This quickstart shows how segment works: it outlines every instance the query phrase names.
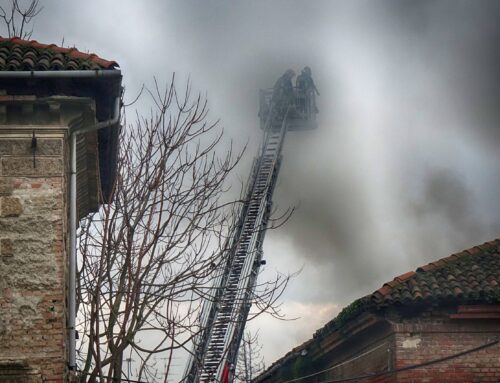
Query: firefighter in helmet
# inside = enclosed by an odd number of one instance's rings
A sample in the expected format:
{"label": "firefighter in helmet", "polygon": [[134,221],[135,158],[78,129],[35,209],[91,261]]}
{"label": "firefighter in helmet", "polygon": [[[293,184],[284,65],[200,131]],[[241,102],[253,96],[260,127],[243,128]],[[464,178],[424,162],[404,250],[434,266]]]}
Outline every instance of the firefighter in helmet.
{"label": "firefighter in helmet", "polygon": [[319,113],[315,102],[315,95],[320,95],[312,77],[312,72],[310,67],[306,66],[301,72],[301,74],[297,77],[296,82],[297,91],[299,103],[299,107],[307,118],[310,113],[310,105],[313,108],[315,113]]}
{"label": "firefighter in helmet", "polygon": [[272,99],[276,104],[285,105],[290,104],[288,103],[293,103],[294,99],[294,90],[292,80],[295,75],[295,73],[292,69],[288,69],[277,81],[274,86],[273,91],[273,95]]}

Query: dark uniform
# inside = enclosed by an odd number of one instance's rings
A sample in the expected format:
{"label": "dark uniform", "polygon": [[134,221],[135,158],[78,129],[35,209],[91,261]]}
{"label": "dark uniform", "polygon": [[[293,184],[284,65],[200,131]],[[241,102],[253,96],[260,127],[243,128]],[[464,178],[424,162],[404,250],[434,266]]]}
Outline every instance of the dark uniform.
{"label": "dark uniform", "polygon": [[315,101],[315,94],[320,95],[318,90],[315,85],[310,67],[306,66],[302,71],[300,75],[297,77],[296,84],[298,96],[298,101],[299,107],[305,115],[307,117],[310,112],[309,106],[313,106],[315,113],[318,112]]}
{"label": "dark uniform", "polygon": [[293,70],[289,69],[278,79],[274,86],[272,100],[275,105],[276,106],[281,109],[287,106],[291,103],[293,103],[295,98],[293,85],[292,80],[296,73]]}

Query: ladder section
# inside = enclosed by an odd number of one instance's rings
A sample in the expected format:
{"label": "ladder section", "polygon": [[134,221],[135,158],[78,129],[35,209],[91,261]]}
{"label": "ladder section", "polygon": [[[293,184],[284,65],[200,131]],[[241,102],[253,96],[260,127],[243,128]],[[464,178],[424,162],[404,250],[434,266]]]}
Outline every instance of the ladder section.
{"label": "ladder section", "polygon": [[254,185],[255,176],[259,169],[259,158],[255,158],[253,163],[245,196],[247,197],[242,207],[238,213],[238,218],[232,234],[228,239],[224,247],[226,254],[224,267],[218,272],[213,281],[212,288],[208,291],[207,296],[204,300],[200,316],[198,320],[200,324],[200,330],[193,340],[193,351],[189,358],[184,375],[184,380],[189,383],[199,382],[201,368],[203,365],[203,361],[207,348],[207,344],[213,331],[216,314],[220,308],[220,303],[222,295],[226,288],[232,265],[235,255],[236,245],[240,238]]}
{"label": "ladder section", "polygon": [[186,369],[185,378],[187,382],[204,383],[220,381],[226,367],[235,365],[239,345],[250,307],[257,274],[260,267],[262,255],[262,245],[270,211],[271,198],[280,164],[281,152],[287,128],[287,114],[285,112],[280,129],[268,130],[263,143],[260,156],[254,161],[246,197],[246,202],[240,211],[239,224],[232,237],[228,253],[226,266],[214,282],[210,301],[206,301],[200,318],[201,330],[195,341],[194,350]]}
{"label": "ladder section", "polygon": [[263,150],[259,160],[256,164],[258,168],[254,175],[254,180],[239,239],[236,243],[236,248],[225,288],[220,299],[202,365],[200,376],[200,382],[211,382],[220,379],[225,365],[234,363],[233,359],[237,353],[229,347],[240,336],[236,330],[243,327],[238,325],[244,323],[247,317],[241,319],[241,312],[249,313],[245,306],[249,306],[255,278],[252,278],[252,273],[256,274],[260,265],[260,258],[258,254],[261,250],[262,240],[258,240],[266,228],[269,211],[270,197],[268,193],[275,177],[275,171],[281,151],[282,144],[286,130],[284,125],[281,130],[268,132]]}
{"label": "ladder section", "polygon": [[[278,175],[281,162],[281,150],[284,138],[284,134],[288,129],[288,121],[282,132],[276,132],[270,133],[271,142],[261,157],[262,165],[264,169],[256,178],[256,192],[259,193],[256,198],[260,198],[258,223],[255,227],[252,239],[252,251],[248,253],[243,268],[242,274],[238,286],[238,295],[235,301],[240,305],[234,313],[234,318],[229,324],[228,335],[227,356],[224,364],[219,366],[218,377],[223,376],[223,368],[235,368],[237,361],[238,352],[251,305],[258,273],[260,268],[263,252],[262,248],[272,205],[272,196]],[[275,141],[278,146],[276,153],[273,147]]]}

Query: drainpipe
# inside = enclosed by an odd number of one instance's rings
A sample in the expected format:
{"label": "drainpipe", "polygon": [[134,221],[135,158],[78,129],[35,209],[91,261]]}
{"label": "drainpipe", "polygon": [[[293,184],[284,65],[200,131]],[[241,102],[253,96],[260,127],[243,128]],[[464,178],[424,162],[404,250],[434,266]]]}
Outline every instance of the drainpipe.
{"label": "drainpipe", "polygon": [[115,98],[113,116],[111,119],[99,122],[94,126],[72,131],[70,137],[71,158],[70,169],[70,245],[68,295],[68,320],[69,340],[68,344],[69,352],[69,370],[76,370],[76,331],[75,327],[76,323],[76,275],[77,253],[76,242],[77,216],[76,195],[77,189],[76,184],[77,160],[77,144],[77,135],[91,131],[96,131],[100,129],[115,125],[119,122],[120,116],[120,106],[121,94]]}

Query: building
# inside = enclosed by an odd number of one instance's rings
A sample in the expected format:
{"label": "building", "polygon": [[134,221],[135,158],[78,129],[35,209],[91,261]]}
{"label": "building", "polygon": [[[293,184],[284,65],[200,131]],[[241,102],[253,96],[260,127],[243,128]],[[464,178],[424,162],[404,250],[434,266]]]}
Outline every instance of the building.
{"label": "building", "polygon": [[82,53],[73,48],[64,48],[16,38],[8,39],[0,38],[0,382],[62,382],[68,380],[69,372],[75,368],[75,292],[76,223],[78,219],[97,209],[109,197],[115,174],[119,125],[121,86],[121,74],[115,62],[102,59],[93,54]]}
{"label": "building", "polygon": [[321,382],[440,382],[500,382],[500,240],[495,240],[436,261],[395,278],[370,295],[357,300],[348,306],[335,318],[314,334],[313,338],[292,350],[262,373],[253,383],[288,382],[302,383]]}

